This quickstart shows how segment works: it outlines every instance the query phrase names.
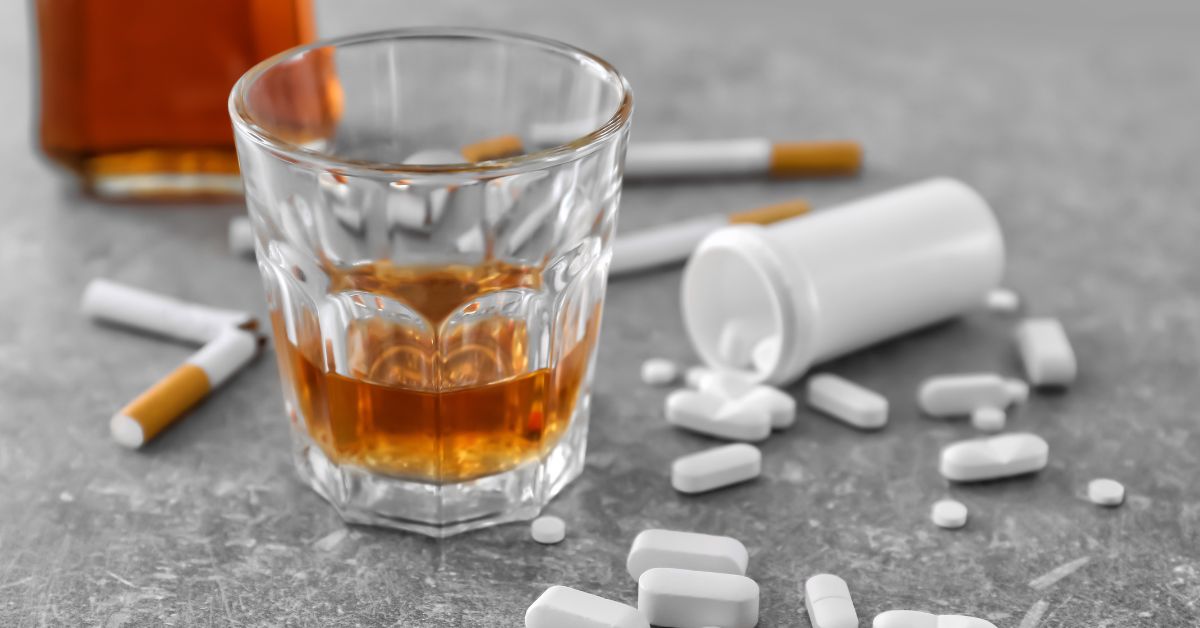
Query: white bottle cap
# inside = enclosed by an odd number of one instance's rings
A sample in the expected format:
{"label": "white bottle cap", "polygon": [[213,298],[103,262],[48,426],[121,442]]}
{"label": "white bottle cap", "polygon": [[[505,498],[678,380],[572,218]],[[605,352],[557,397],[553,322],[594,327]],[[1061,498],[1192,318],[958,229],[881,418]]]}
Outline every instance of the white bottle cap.
{"label": "white bottle cap", "polygon": [[723,328],[735,320],[755,327],[760,338],[779,339],[780,350],[775,360],[758,361],[756,378],[782,384],[798,379],[812,365],[971,310],[1002,280],[1005,247],[997,221],[985,201],[967,185],[951,179],[934,179],[771,225],[736,225],[714,232],[698,246],[685,269],[681,286],[684,324],[695,349],[706,363],[717,368],[745,368],[724,362],[718,347]]}

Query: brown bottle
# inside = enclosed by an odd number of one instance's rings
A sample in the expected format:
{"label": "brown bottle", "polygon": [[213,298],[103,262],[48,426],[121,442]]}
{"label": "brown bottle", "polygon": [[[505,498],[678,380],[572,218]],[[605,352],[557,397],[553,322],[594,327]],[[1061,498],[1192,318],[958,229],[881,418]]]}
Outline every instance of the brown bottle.
{"label": "brown bottle", "polygon": [[49,158],[77,175],[87,193],[106,198],[197,198],[231,196],[242,193],[226,102],[233,84],[251,66],[270,55],[311,40],[314,34],[311,0],[36,0],[40,56],[40,147]]}

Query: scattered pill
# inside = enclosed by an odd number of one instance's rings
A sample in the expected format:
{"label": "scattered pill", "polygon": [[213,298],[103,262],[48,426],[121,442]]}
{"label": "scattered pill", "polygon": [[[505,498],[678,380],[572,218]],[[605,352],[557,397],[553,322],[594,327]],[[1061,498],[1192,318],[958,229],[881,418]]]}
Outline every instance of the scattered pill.
{"label": "scattered pill", "polygon": [[805,584],[805,605],[813,628],[857,628],[858,618],[852,602],[848,586],[842,578],[832,574],[818,574],[809,578]]}
{"label": "scattered pill", "polygon": [[699,493],[717,489],[756,478],[760,475],[762,462],[761,452],[754,446],[742,443],[737,443],[718,447],[681,457],[673,461],[671,469],[671,482],[675,490],[684,493]]}
{"label": "scattered pill", "polygon": [[947,446],[942,450],[939,469],[942,475],[951,481],[968,482],[990,480],[1035,472],[1044,468],[1048,461],[1049,446],[1044,439],[1033,433],[1010,433],[997,436],[961,441]]}
{"label": "scattered pill", "polygon": [[776,429],[786,429],[794,424],[796,417],[796,401],[791,395],[774,387],[759,384],[740,397],[726,401],[725,407],[726,411],[732,412],[737,409],[749,412],[766,412],[769,417],[771,428]]}
{"label": "scattered pill", "polygon": [[985,305],[987,309],[996,312],[1003,312],[1007,313],[1016,312],[1020,307],[1020,296],[1015,292],[1008,289],[999,288],[989,291],[985,298]]}
{"label": "scattered pill", "polygon": [[255,242],[250,221],[247,216],[236,216],[229,221],[228,228],[228,245],[231,252],[238,256],[243,256],[252,257],[255,252]]}
{"label": "scattered pill", "polygon": [[678,366],[672,361],[660,358],[653,358],[645,361],[641,367],[641,378],[644,383],[654,386],[661,386],[669,384],[675,381],[678,376]]}
{"label": "scattered pill", "polygon": [[988,621],[979,618],[961,615],[941,615],[937,617],[937,628],[996,628],[995,625]]}
{"label": "scattered pill", "polygon": [[649,624],[643,615],[636,608],[568,587],[556,585],[549,588],[528,608],[525,617],[525,628],[563,628],[569,626],[573,628],[649,628]]}
{"label": "scattered pill", "polygon": [[544,544],[556,544],[564,540],[566,531],[565,523],[561,518],[553,516],[542,516],[533,520],[531,524],[531,536],[536,542]]}
{"label": "scattered pill", "polygon": [[885,397],[858,384],[832,374],[819,374],[809,378],[807,386],[807,403],[811,407],[849,424],[862,429],[880,429],[887,424],[889,403]]}
{"label": "scattered pill", "polygon": [[756,343],[751,354],[751,362],[755,371],[761,375],[766,376],[773,372],[782,352],[782,339],[777,335],[772,335]]}
{"label": "scattered pill", "polygon": [[1014,378],[1010,378],[1006,380],[1006,387],[1009,394],[1009,398],[1013,404],[1023,404],[1027,402],[1031,392],[1028,384],[1022,380]]}
{"label": "scattered pill", "polygon": [[699,383],[698,390],[727,399],[735,399],[744,395],[751,391],[758,383],[751,373],[745,371],[729,370],[713,370],[701,377]]}
{"label": "scattered pill", "polygon": [[940,527],[950,529],[955,529],[963,527],[966,523],[968,518],[968,509],[964,504],[956,500],[950,499],[943,499],[934,503],[931,510],[931,519],[934,524]]}
{"label": "scattered pill", "polygon": [[966,416],[979,407],[987,406],[1004,408],[1014,401],[1014,395],[1021,393],[1015,380],[1007,379],[997,374],[985,373],[947,375],[932,377],[923,382],[918,391],[918,405],[923,412],[931,416],[940,417]]}
{"label": "scattered pill", "polygon": [[745,575],[748,563],[748,553],[746,547],[733,537],[659,529],[648,529],[638,534],[632,544],[627,560],[627,570],[636,581],[646,571],[653,568],[662,567]]}
{"label": "scattered pill", "polygon": [[1077,372],[1076,358],[1063,326],[1056,318],[1032,318],[1023,320],[1018,326],[1015,334],[1018,350],[1028,379],[1034,386],[1066,386],[1074,382]]}
{"label": "scattered pill", "polygon": [[938,628],[938,617],[931,613],[909,610],[889,610],[876,615],[872,623],[872,628]]}
{"label": "scattered pill", "polygon": [[752,628],[758,623],[760,587],[753,580],[741,575],[670,568],[652,568],[643,573],[638,581],[638,609],[652,625],[670,628],[687,628],[715,625],[725,628]]}
{"label": "scattered pill", "polygon": [[765,440],[771,433],[771,419],[767,409],[754,405],[734,404],[725,399],[705,392],[682,389],[671,393],[665,400],[665,415],[668,422],[675,426],[723,439],[749,442]]}
{"label": "scattered pill", "polygon": [[988,406],[983,406],[972,411],[970,420],[973,427],[980,431],[993,433],[1003,431],[1006,425],[1007,417],[1005,410],[999,408]]}
{"label": "scattered pill", "polygon": [[90,317],[152,333],[198,344],[204,344],[214,339],[227,328],[239,326],[252,329],[255,325],[254,317],[246,312],[216,308],[184,301],[103,279],[95,279],[87,285],[81,301],[81,308],[84,314]]}
{"label": "scattered pill", "polygon": [[722,327],[718,340],[718,353],[726,366],[740,369],[747,367],[751,364],[752,352],[755,346],[757,333],[752,322],[745,319],[733,319]]}
{"label": "scattered pill", "polygon": [[1125,496],[1125,487],[1120,483],[1114,480],[1101,478],[1092,480],[1088,483],[1087,492],[1089,500],[1098,505],[1107,506],[1117,506],[1123,503]]}
{"label": "scattered pill", "polygon": [[115,414],[110,421],[110,433],[117,443],[130,448],[139,448],[173,423],[189,409],[230,378],[257,355],[260,345],[259,338],[252,332],[230,327],[189,357],[180,366],[157,382]]}

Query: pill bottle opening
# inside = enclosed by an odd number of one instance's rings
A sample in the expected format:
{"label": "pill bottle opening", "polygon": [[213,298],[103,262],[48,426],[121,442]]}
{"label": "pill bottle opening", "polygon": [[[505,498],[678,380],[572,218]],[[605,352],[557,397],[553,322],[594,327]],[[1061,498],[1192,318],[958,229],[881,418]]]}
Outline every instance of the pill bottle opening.
{"label": "pill bottle opening", "polygon": [[761,246],[747,246],[746,236],[757,227],[733,227],[716,233],[709,237],[688,263],[682,284],[685,327],[695,348],[704,362],[715,368],[751,372],[759,381],[769,379],[779,371],[779,366],[786,358],[785,349],[791,345],[786,319],[785,304],[778,287],[779,278],[773,262]]}

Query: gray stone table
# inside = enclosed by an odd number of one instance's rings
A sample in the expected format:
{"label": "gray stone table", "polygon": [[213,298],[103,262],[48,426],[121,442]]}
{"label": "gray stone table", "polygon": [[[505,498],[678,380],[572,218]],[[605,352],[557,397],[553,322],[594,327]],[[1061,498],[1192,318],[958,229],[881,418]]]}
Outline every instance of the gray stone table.
{"label": "gray stone table", "polygon": [[[680,497],[667,486],[667,462],[711,442],[667,428],[659,413],[664,392],[639,384],[636,367],[649,356],[694,360],[678,322],[678,270],[644,275],[611,285],[601,345],[587,470],[548,510],[569,521],[569,538],[557,547],[536,546],[520,524],[440,541],[375,529],[345,528],[329,506],[298,482],[290,466],[275,363],[261,360],[142,453],[122,451],[107,438],[107,416],[189,350],[92,325],[77,314],[77,298],[86,281],[100,275],[207,302],[262,309],[257,272],[225,251],[224,228],[238,207],[110,206],[75,197],[30,149],[29,3],[9,1],[0,8],[0,112],[0,269],[0,626],[519,626],[525,608],[545,587],[558,582],[632,603],[637,589],[622,567],[627,546],[639,529],[656,526],[726,533],[744,540],[752,553],[750,575],[762,585],[762,627],[808,626],[798,585],[812,572],[833,571],[850,581],[864,625],[882,609],[909,608],[980,615],[1004,628],[1196,626],[1200,621],[1200,411],[1200,6],[1193,2],[1054,1],[1027,7],[944,0],[878,3],[722,2],[370,2],[319,3],[322,34],[413,24],[469,24],[519,29],[570,41],[608,58],[627,73],[637,93],[636,137],[853,137],[866,144],[870,168],[858,179],[821,182],[721,182],[628,187],[621,212],[623,230],[804,195],[820,206],[932,175],[954,175],[978,187],[998,211],[1010,252],[1007,283],[1025,295],[1031,311],[1064,319],[1081,359],[1082,377],[1068,394],[1035,397],[1013,424],[1043,434],[1052,446],[1051,466],[1035,477],[974,487],[949,487],[935,472],[939,447],[972,432],[967,425],[920,418],[911,403],[916,383],[930,374],[967,370],[1017,371],[1008,336],[1013,319],[981,313],[838,360],[827,368],[884,392],[895,404],[891,424],[882,433],[860,433],[806,411],[792,430],[765,443],[765,477],[754,483],[698,497]],[[927,521],[930,503],[949,494],[969,504],[973,519],[963,531],[941,531]],[[1099,509],[1080,498],[1086,481],[1111,476],[1127,484],[1130,498],[1121,509]]]}

